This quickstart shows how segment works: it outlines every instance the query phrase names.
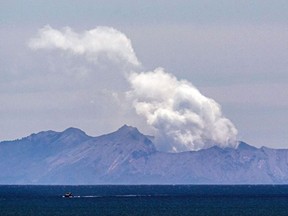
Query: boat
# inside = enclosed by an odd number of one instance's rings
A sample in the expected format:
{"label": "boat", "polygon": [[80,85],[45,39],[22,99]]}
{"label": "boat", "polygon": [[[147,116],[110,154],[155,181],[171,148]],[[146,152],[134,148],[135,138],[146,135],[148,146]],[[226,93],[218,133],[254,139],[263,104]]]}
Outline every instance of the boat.
{"label": "boat", "polygon": [[73,194],[70,192],[69,192],[65,193],[66,194],[62,197],[69,198],[73,198]]}

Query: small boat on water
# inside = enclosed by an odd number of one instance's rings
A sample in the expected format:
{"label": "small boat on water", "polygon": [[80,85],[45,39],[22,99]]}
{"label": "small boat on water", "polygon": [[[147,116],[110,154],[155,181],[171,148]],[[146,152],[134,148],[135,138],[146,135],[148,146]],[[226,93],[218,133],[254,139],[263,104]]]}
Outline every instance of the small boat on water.
{"label": "small boat on water", "polygon": [[73,198],[73,194],[70,192],[69,192],[65,193],[66,194],[62,197],[69,198]]}

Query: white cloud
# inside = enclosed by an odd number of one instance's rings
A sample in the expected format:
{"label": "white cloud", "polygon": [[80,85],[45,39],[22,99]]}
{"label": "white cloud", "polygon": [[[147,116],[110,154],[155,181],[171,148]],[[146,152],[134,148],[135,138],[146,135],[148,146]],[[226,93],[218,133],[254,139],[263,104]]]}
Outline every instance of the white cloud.
{"label": "white cloud", "polygon": [[134,66],[141,65],[137,58],[132,47],[131,42],[124,34],[110,27],[103,27],[103,26],[80,33],[74,32],[71,28],[67,27],[62,30],[62,31],[54,29],[48,25],[38,31],[38,37],[31,39],[29,43],[29,47],[36,50],[39,49],[58,49],[70,52],[77,55],[84,55],[90,60],[96,62],[103,56],[117,63],[119,62],[124,63],[130,64]]}
{"label": "white cloud", "polygon": [[197,150],[217,145],[221,147],[233,147],[237,146],[236,139],[237,130],[230,120],[226,118],[222,115],[220,105],[216,103],[213,99],[208,98],[203,95],[190,83],[184,80],[179,80],[173,75],[166,72],[161,68],[157,68],[156,70],[148,72],[138,73],[131,74],[129,80],[133,89],[128,93],[128,97],[132,100],[137,113],[138,114],[145,117],[147,124],[153,127],[156,132],[156,140],[159,149],[167,151],[177,152],[191,150]]}

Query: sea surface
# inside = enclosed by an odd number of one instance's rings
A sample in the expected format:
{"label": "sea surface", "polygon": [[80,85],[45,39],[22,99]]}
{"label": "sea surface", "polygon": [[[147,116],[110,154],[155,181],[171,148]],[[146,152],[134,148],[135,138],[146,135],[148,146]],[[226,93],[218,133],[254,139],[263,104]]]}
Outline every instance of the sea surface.
{"label": "sea surface", "polygon": [[[288,216],[288,185],[238,185],[234,186],[212,185],[150,185],[134,186],[130,185],[80,186],[22,186],[11,185],[7,186],[0,186],[0,216],[12,215],[28,216],[38,215],[45,216],[66,215],[72,216],[76,215],[127,216],[125,215],[138,216],[160,215],[167,216],[183,216],[187,215],[204,216],[275,216]],[[74,198],[64,198],[63,195],[67,192],[73,192]]]}

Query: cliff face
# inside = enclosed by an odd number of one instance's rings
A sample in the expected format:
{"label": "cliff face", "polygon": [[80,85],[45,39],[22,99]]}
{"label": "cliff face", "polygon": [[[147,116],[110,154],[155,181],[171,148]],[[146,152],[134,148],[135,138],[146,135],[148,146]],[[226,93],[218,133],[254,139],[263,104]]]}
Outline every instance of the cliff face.
{"label": "cliff face", "polygon": [[237,149],[223,149],[215,147],[195,152],[167,153],[157,151],[151,140],[136,129],[125,125],[115,132],[97,137],[90,137],[80,130],[75,128],[70,128],[62,132],[47,131],[34,134],[20,140],[0,142],[0,184],[267,184],[288,183],[288,150],[284,149],[279,150],[266,148],[265,147],[258,149],[241,142]]}

